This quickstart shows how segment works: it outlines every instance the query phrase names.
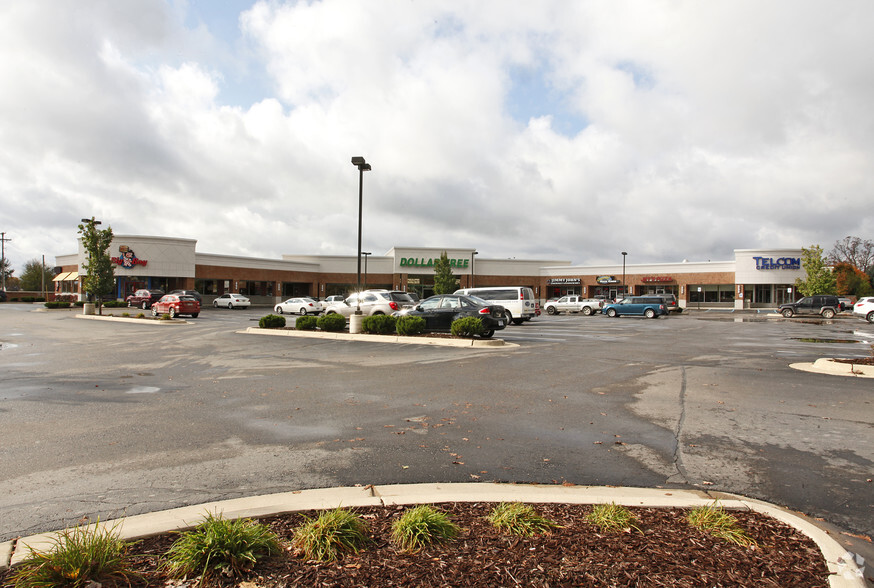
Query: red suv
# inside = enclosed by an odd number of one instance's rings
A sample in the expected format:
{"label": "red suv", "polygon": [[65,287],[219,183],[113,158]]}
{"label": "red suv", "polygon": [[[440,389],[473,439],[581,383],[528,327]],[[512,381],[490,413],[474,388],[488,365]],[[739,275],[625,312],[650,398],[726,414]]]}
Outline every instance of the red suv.
{"label": "red suv", "polygon": [[140,307],[144,310],[150,308],[152,304],[164,296],[164,292],[160,290],[139,289],[133,294],[127,297],[126,300],[128,307]]}

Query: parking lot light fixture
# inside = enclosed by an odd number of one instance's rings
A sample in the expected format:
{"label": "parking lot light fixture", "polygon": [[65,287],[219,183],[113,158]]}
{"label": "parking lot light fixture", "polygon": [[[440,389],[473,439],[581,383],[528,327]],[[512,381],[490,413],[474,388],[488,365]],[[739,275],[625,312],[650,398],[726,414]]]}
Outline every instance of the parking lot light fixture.
{"label": "parking lot light fixture", "polygon": [[357,167],[359,171],[359,203],[358,226],[357,272],[357,289],[359,294],[356,298],[356,314],[360,316],[361,268],[361,263],[362,221],[363,191],[363,172],[372,170],[371,165],[367,163],[363,157],[354,155],[351,159],[351,163]]}
{"label": "parking lot light fixture", "polygon": [[478,254],[479,254],[479,252],[474,250],[471,254],[471,259],[470,282],[470,286],[471,288],[475,287],[474,284],[474,256]]}
{"label": "parking lot light fixture", "polygon": [[623,271],[622,284],[623,298],[627,296],[626,287],[626,260],[627,252],[623,251],[621,253],[623,257]]}

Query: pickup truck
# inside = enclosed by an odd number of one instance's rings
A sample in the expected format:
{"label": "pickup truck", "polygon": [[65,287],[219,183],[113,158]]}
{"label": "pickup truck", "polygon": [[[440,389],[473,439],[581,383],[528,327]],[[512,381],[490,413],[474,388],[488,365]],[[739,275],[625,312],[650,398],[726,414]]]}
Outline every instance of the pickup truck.
{"label": "pickup truck", "polygon": [[601,299],[587,299],[577,295],[569,295],[561,297],[557,300],[549,300],[544,306],[547,313],[553,315],[563,312],[581,312],[585,315],[588,316],[600,311],[604,301]]}

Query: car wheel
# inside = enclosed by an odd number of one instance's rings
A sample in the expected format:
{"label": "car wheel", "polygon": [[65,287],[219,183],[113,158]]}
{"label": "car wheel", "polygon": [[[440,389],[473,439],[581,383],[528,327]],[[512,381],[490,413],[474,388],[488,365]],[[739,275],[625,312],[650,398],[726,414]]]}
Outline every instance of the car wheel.
{"label": "car wheel", "polygon": [[371,316],[377,316],[384,315],[384,312],[380,311],[374,311]]}
{"label": "car wheel", "polygon": [[218,303],[219,302],[215,301],[213,303],[214,308],[218,308]]}
{"label": "car wheel", "polygon": [[274,309],[278,314],[282,315],[283,314],[283,310],[281,306],[278,306]]}
{"label": "car wheel", "polygon": [[608,309],[606,313],[608,317],[615,318],[617,315],[617,313],[615,309],[611,308],[609,309]]}
{"label": "car wheel", "polygon": [[591,307],[587,306],[583,307],[582,312],[585,316],[589,316],[593,314],[593,311]]}
{"label": "car wheel", "polygon": [[307,310],[305,307],[301,307],[299,310],[299,314],[303,316],[307,315]]}
{"label": "car wheel", "polygon": [[788,309],[783,309],[781,312],[782,316],[786,318],[790,318],[794,315],[792,309],[786,308]]}
{"label": "car wheel", "polygon": [[547,313],[550,315],[554,315],[557,314],[557,311],[555,307],[548,307],[547,309]]}
{"label": "car wheel", "polygon": [[127,306],[128,308],[132,307],[132,303],[131,301],[127,301]]}
{"label": "car wheel", "polygon": [[149,307],[148,303],[144,301],[142,304],[142,308],[143,310],[147,310]]}
{"label": "car wheel", "polygon": [[677,314],[681,314],[683,311],[683,309],[679,307],[676,310]]}
{"label": "car wheel", "polygon": [[336,311],[330,310],[325,313],[326,316],[329,315],[337,314]]}
{"label": "car wheel", "polygon": [[491,338],[494,334],[495,333],[494,329],[490,329],[492,330],[488,330],[484,331],[481,335],[481,338],[486,339]]}
{"label": "car wheel", "polygon": [[834,318],[835,314],[834,310],[830,309],[824,309],[822,312],[822,316],[827,319],[829,319]]}
{"label": "car wheel", "polygon": [[651,319],[656,318],[656,314],[654,310],[649,308],[645,310],[645,317]]}
{"label": "car wheel", "polygon": [[169,315],[171,319],[176,317],[176,311],[174,307],[170,307],[169,310]]}
{"label": "car wheel", "polygon": [[511,312],[507,310],[505,310],[505,314],[504,315],[507,325],[511,324],[513,321],[513,317]]}
{"label": "car wheel", "polygon": [[866,320],[870,323],[874,323],[874,311],[870,311],[866,316]]}
{"label": "car wheel", "polygon": [[524,319],[522,318],[517,318],[513,319],[513,324],[518,325],[520,325],[524,323]]}
{"label": "car wheel", "polygon": [[192,313],[191,316],[193,318],[197,318],[199,313]]}
{"label": "car wheel", "polygon": [[151,312],[152,316],[157,317],[157,310],[153,305]]}
{"label": "car wheel", "polygon": [[233,302],[229,302],[228,304],[228,308],[229,310],[233,310],[234,308]]}

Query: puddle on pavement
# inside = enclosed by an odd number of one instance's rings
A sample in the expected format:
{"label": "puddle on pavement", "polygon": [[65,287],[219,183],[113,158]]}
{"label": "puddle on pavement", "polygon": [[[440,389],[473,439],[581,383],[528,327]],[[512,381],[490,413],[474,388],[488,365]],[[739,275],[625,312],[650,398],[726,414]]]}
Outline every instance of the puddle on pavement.
{"label": "puddle on pavement", "polygon": [[126,391],[127,394],[150,394],[159,392],[161,388],[149,386],[137,386]]}

